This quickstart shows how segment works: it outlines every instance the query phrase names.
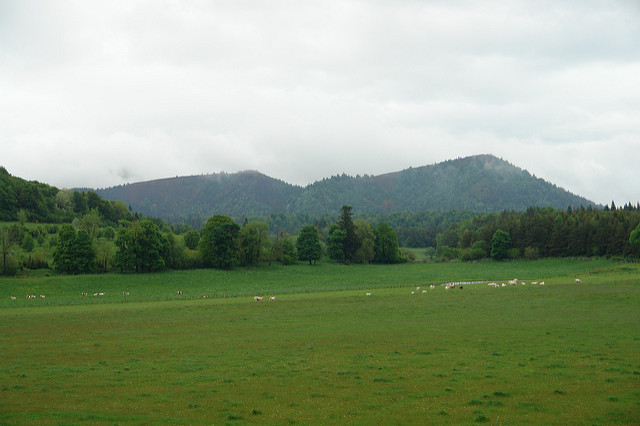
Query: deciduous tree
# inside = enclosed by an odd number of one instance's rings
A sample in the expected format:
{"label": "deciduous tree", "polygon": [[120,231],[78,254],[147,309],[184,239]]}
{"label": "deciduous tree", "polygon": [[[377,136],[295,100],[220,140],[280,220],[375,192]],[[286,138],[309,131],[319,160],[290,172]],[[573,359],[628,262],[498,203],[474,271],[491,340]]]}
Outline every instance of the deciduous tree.
{"label": "deciduous tree", "polygon": [[296,246],[299,260],[308,261],[310,265],[316,262],[322,257],[322,248],[318,231],[316,227],[312,225],[306,225],[301,230],[296,241]]}
{"label": "deciduous tree", "polygon": [[207,222],[202,231],[202,236],[199,245],[200,252],[204,263],[207,265],[219,268],[229,268],[237,263],[238,253],[238,239],[240,228],[230,217],[223,215],[213,215]]}

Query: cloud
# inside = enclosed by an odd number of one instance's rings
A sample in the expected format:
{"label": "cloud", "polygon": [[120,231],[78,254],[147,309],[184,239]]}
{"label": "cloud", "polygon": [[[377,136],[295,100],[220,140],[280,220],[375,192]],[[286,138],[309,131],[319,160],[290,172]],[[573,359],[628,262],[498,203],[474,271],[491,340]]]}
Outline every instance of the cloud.
{"label": "cloud", "polygon": [[254,169],[301,186],[334,174],[378,174],[474,154],[492,153],[572,191],[602,203],[614,197],[617,204],[640,199],[634,183],[638,177],[633,159],[640,146],[640,6],[630,0],[559,3],[551,1],[494,1],[480,5],[471,1],[395,2],[330,1],[319,3],[288,1],[186,2],[120,1],[98,4],[68,0],[59,2],[4,1],[0,7],[0,99],[2,164],[13,174],[62,186],[109,186],[131,181],[194,174]]}

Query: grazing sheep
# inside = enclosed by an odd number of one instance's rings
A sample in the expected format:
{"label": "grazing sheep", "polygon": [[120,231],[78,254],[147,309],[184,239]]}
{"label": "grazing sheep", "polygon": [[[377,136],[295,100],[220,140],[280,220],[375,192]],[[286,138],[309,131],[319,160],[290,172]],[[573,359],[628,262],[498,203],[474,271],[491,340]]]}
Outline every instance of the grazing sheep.
{"label": "grazing sheep", "polygon": [[431,284],[433,285],[430,285],[430,289],[433,290],[435,289],[435,285]]}
{"label": "grazing sheep", "polygon": [[16,297],[14,296],[9,297],[12,299],[10,300],[16,300]]}
{"label": "grazing sheep", "polygon": [[541,281],[539,285],[541,286],[544,286],[545,284],[545,282],[543,281],[542,282]]}
{"label": "grazing sheep", "polygon": [[427,293],[427,290],[422,290],[423,295],[424,294]]}
{"label": "grazing sheep", "polygon": [[[275,301],[276,297],[274,296],[272,296],[268,299],[271,301]],[[370,295],[370,293],[366,294],[369,295]]]}
{"label": "grazing sheep", "polygon": [[177,291],[177,295],[182,295],[182,291]]}
{"label": "grazing sheep", "polygon": [[538,285],[538,282],[532,282],[529,284],[534,285]]}
{"label": "grazing sheep", "polygon": [[264,300],[264,297],[256,296],[254,297],[254,301],[260,301]]}
{"label": "grazing sheep", "polygon": [[506,287],[507,285],[504,283],[501,284],[502,287]]}
{"label": "grazing sheep", "polygon": [[100,292],[99,291],[98,296],[103,296],[106,294],[104,292]]}
{"label": "grazing sheep", "polygon": [[128,295],[131,293],[127,292],[123,292],[123,295]]}
{"label": "grazing sheep", "polygon": [[411,291],[412,296],[414,293],[415,295],[415,291]]}
{"label": "grazing sheep", "polygon": [[417,285],[416,290],[420,290],[420,286],[418,286]]}
{"label": "grazing sheep", "polygon": [[581,283],[583,282],[579,279],[577,278],[576,277],[575,282],[576,284]]}
{"label": "grazing sheep", "polygon": [[45,295],[40,295],[40,298],[45,298]]}
{"label": "grazing sheep", "polygon": [[366,296],[371,296],[371,294],[372,293],[368,292],[367,291]]}
{"label": "grazing sheep", "polygon": [[508,283],[510,285],[517,285],[518,281],[517,283],[517,279],[512,279],[514,280],[509,280]]}
{"label": "grazing sheep", "polygon": [[88,296],[88,293],[84,292],[83,291],[82,296]]}

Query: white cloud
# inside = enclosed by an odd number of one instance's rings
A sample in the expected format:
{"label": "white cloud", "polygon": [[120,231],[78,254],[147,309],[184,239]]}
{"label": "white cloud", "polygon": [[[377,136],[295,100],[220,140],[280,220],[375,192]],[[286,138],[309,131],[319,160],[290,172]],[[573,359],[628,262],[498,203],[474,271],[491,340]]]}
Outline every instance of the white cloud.
{"label": "white cloud", "polygon": [[293,1],[163,2],[152,1],[95,3],[69,0],[60,2],[6,1],[0,4],[0,132],[1,164],[14,174],[60,186],[103,186],[172,176],[252,169],[301,185],[335,174],[378,174],[479,153],[492,153],[572,191],[601,203],[639,201],[635,163],[640,147],[640,8],[633,0],[569,2],[537,1],[494,1],[483,5],[463,0],[448,2],[384,2],[332,1],[313,4]]}

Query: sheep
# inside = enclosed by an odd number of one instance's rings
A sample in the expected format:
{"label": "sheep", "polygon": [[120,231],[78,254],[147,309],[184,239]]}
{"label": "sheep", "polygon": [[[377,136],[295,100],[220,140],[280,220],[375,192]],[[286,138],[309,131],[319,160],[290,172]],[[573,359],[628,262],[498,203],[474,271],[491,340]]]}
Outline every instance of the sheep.
{"label": "sheep", "polygon": [[517,283],[517,279],[512,279],[514,280],[509,280],[508,283],[510,285],[517,285],[518,281]]}
{"label": "sheep", "polygon": [[[268,299],[271,301],[275,301],[276,297],[274,296],[272,296]],[[370,295],[370,293],[367,294]]]}
{"label": "sheep", "polygon": [[264,297],[256,296],[254,297],[254,301],[256,301],[256,302],[264,300]]}
{"label": "sheep", "polygon": [[414,293],[415,295],[415,291],[411,291],[412,296]]}
{"label": "sheep", "polygon": [[104,292],[100,292],[99,291],[98,296],[103,296],[106,294]]}
{"label": "sheep", "polygon": [[177,291],[177,295],[182,295],[182,291]]}
{"label": "sheep", "polygon": [[371,296],[371,292],[367,292],[366,295],[367,296]]}
{"label": "sheep", "polygon": [[423,295],[424,294],[427,293],[427,290],[422,290]]}
{"label": "sheep", "polygon": [[416,289],[417,290],[419,291],[420,290],[420,286],[417,286]]}
{"label": "sheep", "polygon": [[88,293],[84,292],[83,291],[82,296],[88,296]]}
{"label": "sheep", "polygon": [[130,293],[125,291],[124,290],[123,295],[129,295]]}
{"label": "sheep", "polygon": [[544,286],[545,284],[545,282],[543,281],[539,283],[540,286]]}
{"label": "sheep", "polygon": [[538,285],[538,282],[534,282],[536,281],[529,283],[532,285]]}
{"label": "sheep", "polygon": [[506,287],[507,285],[504,283],[501,284],[502,287]]}
{"label": "sheep", "polygon": [[9,297],[12,299],[10,300],[16,300],[16,297],[14,296]]}
{"label": "sheep", "polygon": [[40,298],[45,298],[45,295],[40,295]]}
{"label": "sheep", "polygon": [[580,279],[576,278],[575,281],[576,284],[582,283],[582,281]]}
{"label": "sheep", "polygon": [[433,285],[430,285],[430,289],[433,290],[435,289],[435,285],[431,284]]}

